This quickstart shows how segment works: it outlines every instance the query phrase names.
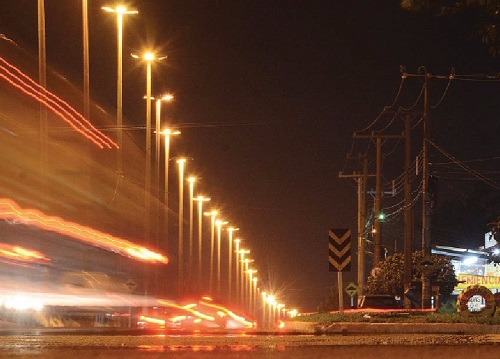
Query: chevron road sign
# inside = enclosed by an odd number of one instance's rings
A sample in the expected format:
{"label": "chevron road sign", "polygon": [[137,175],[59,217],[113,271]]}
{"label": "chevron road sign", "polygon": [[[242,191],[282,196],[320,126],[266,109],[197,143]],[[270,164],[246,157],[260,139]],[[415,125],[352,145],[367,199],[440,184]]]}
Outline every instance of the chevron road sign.
{"label": "chevron road sign", "polygon": [[351,229],[329,229],[329,271],[338,272],[346,271],[350,271],[351,259]]}

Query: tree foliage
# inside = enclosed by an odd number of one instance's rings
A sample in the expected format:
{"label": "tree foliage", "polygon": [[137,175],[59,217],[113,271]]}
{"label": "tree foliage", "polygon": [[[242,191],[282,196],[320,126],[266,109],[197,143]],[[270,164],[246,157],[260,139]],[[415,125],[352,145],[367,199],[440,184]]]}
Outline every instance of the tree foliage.
{"label": "tree foliage", "polygon": [[500,15],[500,1],[496,0],[401,0],[400,4],[402,8],[409,11],[424,12],[430,13],[434,16],[456,15],[463,14],[470,18],[474,18],[476,34],[482,38],[483,43],[490,47],[490,53],[494,56],[500,53],[500,33],[499,29]]}
{"label": "tree foliage", "polygon": [[[371,275],[368,277],[365,289],[366,294],[391,294],[395,296],[403,296],[404,292],[404,255],[400,252],[387,257],[387,258],[379,264],[379,270],[375,271],[375,276]],[[435,264],[435,268],[430,276],[431,282],[440,282],[440,293],[444,295],[448,295],[452,293],[455,286],[458,283],[456,278],[454,269],[448,257],[433,255],[431,257]],[[423,255],[421,251],[412,253],[412,281],[418,282],[422,274],[417,264],[423,259]]]}

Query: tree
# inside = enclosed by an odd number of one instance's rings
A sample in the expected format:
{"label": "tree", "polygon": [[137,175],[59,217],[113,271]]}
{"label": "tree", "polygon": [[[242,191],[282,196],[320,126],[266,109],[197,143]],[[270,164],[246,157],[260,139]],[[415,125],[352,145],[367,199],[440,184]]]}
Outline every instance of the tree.
{"label": "tree", "polygon": [[482,37],[482,42],[490,47],[490,53],[494,56],[500,53],[500,34],[499,30],[500,16],[500,2],[497,0],[401,0],[400,4],[402,8],[409,11],[422,12],[428,12],[435,16],[455,15],[455,16],[463,14],[469,18],[473,18],[475,23],[475,32]]}
{"label": "tree", "polygon": [[[379,269],[374,272],[375,276],[371,275],[368,277],[365,289],[366,294],[390,294],[402,297],[404,293],[404,255],[400,253],[396,253],[383,260],[379,265]],[[455,287],[458,282],[456,278],[454,269],[449,257],[432,255],[432,258],[435,264],[435,268],[430,277],[431,282],[439,282],[440,288],[440,294],[447,296],[452,293]],[[423,256],[422,252],[418,251],[413,253],[412,258],[412,281],[419,281],[421,274],[417,264],[422,260]]]}

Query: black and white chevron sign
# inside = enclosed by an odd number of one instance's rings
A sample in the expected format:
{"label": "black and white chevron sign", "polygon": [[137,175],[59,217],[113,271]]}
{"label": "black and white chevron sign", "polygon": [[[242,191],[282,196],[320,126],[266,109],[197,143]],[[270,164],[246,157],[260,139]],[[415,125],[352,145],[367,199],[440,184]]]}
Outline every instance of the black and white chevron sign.
{"label": "black and white chevron sign", "polygon": [[329,229],[329,271],[338,272],[346,271],[350,271],[351,261],[351,229]]}

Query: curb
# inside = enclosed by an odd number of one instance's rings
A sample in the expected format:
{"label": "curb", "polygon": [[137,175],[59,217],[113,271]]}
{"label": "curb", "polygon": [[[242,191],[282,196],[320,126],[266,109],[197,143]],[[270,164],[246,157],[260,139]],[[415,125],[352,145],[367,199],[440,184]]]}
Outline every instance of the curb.
{"label": "curb", "polygon": [[290,332],[298,332],[312,334],[413,334],[469,334],[473,335],[488,334],[500,334],[500,325],[475,324],[461,323],[359,323],[339,322],[324,324],[305,322],[285,322],[285,331]]}

